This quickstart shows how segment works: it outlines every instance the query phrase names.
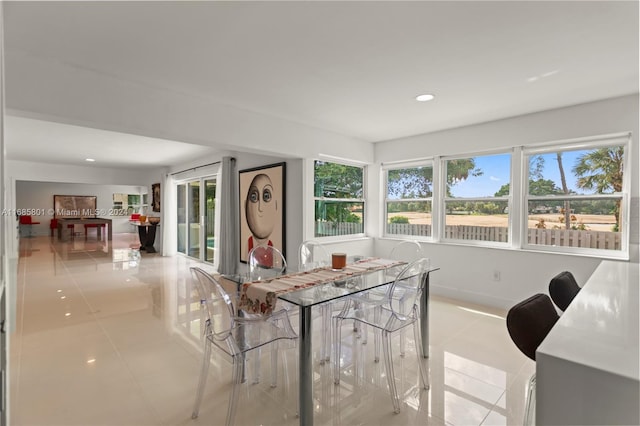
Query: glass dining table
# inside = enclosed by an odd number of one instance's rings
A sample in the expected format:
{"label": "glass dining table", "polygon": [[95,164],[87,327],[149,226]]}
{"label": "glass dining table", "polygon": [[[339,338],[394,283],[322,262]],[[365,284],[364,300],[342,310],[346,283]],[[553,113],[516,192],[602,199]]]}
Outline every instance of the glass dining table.
{"label": "glass dining table", "polygon": [[[326,273],[335,272],[335,278],[329,278],[320,283],[284,292],[277,294],[277,298],[297,306],[299,311],[299,425],[313,426],[313,405],[312,310],[314,306],[341,299],[348,296],[392,283],[399,272],[406,266],[406,262],[388,262],[380,264],[379,268],[358,270],[347,275],[327,268]],[[425,284],[420,303],[420,330],[424,357],[429,358],[429,313],[428,309],[429,293],[429,274],[440,269],[431,266],[425,276]],[[292,280],[309,273],[289,274],[283,279]],[[238,292],[243,285],[236,275],[232,279],[225,277],[238,284]]]}

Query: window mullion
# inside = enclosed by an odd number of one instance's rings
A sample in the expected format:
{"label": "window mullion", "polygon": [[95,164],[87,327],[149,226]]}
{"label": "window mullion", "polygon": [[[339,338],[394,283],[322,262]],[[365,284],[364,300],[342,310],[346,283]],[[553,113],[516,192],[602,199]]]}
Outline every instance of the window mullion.
{"label": "window mullion", "polygon": [[511,178],[509,200],[508,204],[509,212],[509,238],[511,242],[511,247],[516,248],[522,248],[522,243],[525,239],[523,223],[527,223],[522,214],[524,205],[522,201],[525,189],[523,183],[529,179],[523,179],[524,173],[528,173],[524,163],[521,147],[514,147],[511,160]]}
{"label": "window mullion", "polygon": [[432,199],[433,199],[432,206],[432,237],[435,242],[438,242],[442,239],[443,231],[442,225],[444,221],[444,205],[443,198],[446,193],[444,189],[446,184],[446,177],[443,176],[444,170],[442,166],[442,160],[440,156],[435,156],[433,164],[433,182],[432,186],[433,190]]}

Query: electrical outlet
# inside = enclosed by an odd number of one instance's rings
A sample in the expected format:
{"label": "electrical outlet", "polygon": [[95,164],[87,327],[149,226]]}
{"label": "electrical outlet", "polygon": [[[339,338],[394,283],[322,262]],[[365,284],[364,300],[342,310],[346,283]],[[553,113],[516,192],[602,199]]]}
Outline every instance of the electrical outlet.
{"label": "electrical outlet", "polygon": [[493,281],[500,281],[501,277],[501,274],[499,270],[494,270],[493,273]]}

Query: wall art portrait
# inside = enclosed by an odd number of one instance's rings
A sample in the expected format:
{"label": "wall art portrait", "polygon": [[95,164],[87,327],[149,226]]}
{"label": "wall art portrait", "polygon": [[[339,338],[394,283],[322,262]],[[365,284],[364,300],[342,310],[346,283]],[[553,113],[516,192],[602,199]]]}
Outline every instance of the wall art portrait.
{"label": "wall art portrait", "polygon": [[160,212],[160,202],[161,198],[160,187],[160,183],[155,183],[157,184],[152,184],[152,211],[155,212]]}
{"label": "wall art portrait", "polygon": [[285,254],[285,180],[286,162],[239,171],[240,229],[240,261],[246,263],[251,249],[260,245],[273,246]]}

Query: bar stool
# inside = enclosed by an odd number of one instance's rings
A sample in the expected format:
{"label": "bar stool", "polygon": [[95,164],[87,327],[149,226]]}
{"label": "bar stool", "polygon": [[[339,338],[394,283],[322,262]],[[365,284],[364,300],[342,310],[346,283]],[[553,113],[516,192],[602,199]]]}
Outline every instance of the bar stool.
{"label": "bar stool", "polygon": [[552,278],[549,285],[549,293],[554,303],[563,313],[581,289],[578,285],[572,273],[568,271],[563,271]]}
{"label": "bar stool", "polygon": [[[559,318],[558,314],[549,296],[542,294],[536,294],[513,306],[507,313],[506,322],[509,334],[515,344],[526,356],[535,361],[537,348],[546,337]],[[535,424],[535,399],[536,377],[534,372],[529,381],[525,410],[524,425],[530,425]]]}

